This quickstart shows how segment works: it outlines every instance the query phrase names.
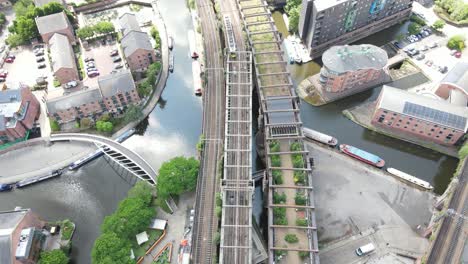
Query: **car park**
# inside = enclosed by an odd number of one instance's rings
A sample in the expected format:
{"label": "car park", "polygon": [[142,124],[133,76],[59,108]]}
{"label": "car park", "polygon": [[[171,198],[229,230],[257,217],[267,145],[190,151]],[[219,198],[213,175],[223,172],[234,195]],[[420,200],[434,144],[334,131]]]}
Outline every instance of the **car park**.
{"label": "car park", "polygon": [[67,89],[72,88],[77,86],[78,85],[77,81],[71,81],[67,83],[66,82],[65,87]]}
{"label": "car park", "polygon": [[420,54],[414,58],[417,60],[422,60],[426,57],[425,56],[424,54]]}
{"label": "car park", "polygon": [[95,68],[95,63],[93,62],[87,62],[86,65],[87,68]]}
{"label": "car park", "polygon": [[114,57],[112,60],[114,63],[119,62],[122,60],[121,57]]}
{"label": "car park", "polygon": [[46,67],[46,64],[45,63],[42,63],[38,64],[37,68],[40,69],[42,69]]}
{"label": "car park", "polygon": [[112,50],[110,52],[110,56],[117,56],[119,54],[117,49]]}
{"label": "car park", "polygon": [[123,65],[120,63],[114,63],[114,69],[119,69],[123,68]]}
{"label": "car park", "polygon": [[43,57],[38,57],[36,58],[36,62],[39,62],[37,63],[45,61],[45,58]]}
{"label": "car park", "polygon": [[94,77],[99,76],[99,72],[97,71],[92,71],[87,73],[88,77],[92,77],[90,78]]}

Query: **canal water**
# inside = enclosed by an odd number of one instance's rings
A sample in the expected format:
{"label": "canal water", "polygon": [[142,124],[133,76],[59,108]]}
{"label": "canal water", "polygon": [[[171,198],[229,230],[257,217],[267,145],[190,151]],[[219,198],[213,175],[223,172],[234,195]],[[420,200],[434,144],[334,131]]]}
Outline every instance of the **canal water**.
{"label": "canal water", "polygon": [[[370,131],[354,123],[342,115],[343,110],[357,105],[369,100],[375,100],[380,94],[381,86],[372,90],[356,95],[319,107],[315,107],[303,101],[301,105],[301,115],[304,126],[335,136],[340,142],[350,144],[378,155],[385,159],[388,167],[393,167],[406,172],[429,182],[435,187],[434,192],[440,194],[445,190],[455,170],[458,160],[449,156],[412,144]],[[406,22],[389,28],[357,42],[356,44],[367,43],[381,46],[396,38],[399,33],[404,33],[408,27]],[[296,64],[289,66],[293,80],[296,85],[309,76],[320,72],[321,58],[300,66]],[[427,81],[423,74],[400,80],[392,85],[396,87],[408,88]],[[288,33],[281,13],[277,11],[272,14],[276,25],[283,36],[287,37]]]}

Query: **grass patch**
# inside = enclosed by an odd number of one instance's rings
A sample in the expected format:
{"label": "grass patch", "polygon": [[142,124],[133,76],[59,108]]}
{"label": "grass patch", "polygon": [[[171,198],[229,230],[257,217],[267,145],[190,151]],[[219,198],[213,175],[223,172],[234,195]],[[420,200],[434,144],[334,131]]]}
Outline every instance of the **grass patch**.
{"label": "grass patch", "polygon": [[60,224],[62,232],[62,240],[68,240],[71,238],[74,228],[74,224],[69,220],[67,219],[60,223]]}
{"label": "grass patch", "polygon": [[163,232],[164,231],[158,230],[150,229],[146,230],[147,234],[148,234],[149,240],[141,245],[137,245],[136,239],[132,240],[132,247],[136,258],[140,257],[141,256],[145,256],[146,251],[153,245],[153,243],[157,241],[161,236]]}

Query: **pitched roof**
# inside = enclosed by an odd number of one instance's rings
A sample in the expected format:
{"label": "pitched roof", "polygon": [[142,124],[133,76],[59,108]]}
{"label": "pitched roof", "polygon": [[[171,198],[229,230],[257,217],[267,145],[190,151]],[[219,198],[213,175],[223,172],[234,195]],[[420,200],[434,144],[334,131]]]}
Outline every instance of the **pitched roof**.
{"label": "pitched roof", "polygon": [[56,2],[62,5],[63,5],[63,1],[59,0],[34,0],[34,3],[36,7],[41,7],[52,2]]}
{"label": "pitched roof", "polygon": [[68,37],[59,33],[56,33],[50,38],[49,43],[50,53],[51,57],[52,65],[53,70],[56,71],[61,68],[71,68],[76,69],[76,65],[75,60],[73,49],[69,41]]}
{"label": "pitched roof", "polygon": [[141,49],[147,50],[149,51],[153,51],[153,48],[149,38],[148,34],[144,32],[131,30],[133,31],[128,32],[123,38],[122,37],[121,44],[122,48],[125,55],[127,57],[131,56],[136,50]]}
{"label": "pitched roof", "polygon": [[25,210],[11,211],[0,212],[0,263],[11,263],[12,256],[11,255],[11,247],[12,249],[11,240],[11,235],[15,228],[18,224],[24,217],[29,211],[29,209]]}
{"label": "pitched roof", "polygon": [[361,45],[354,45],[334,46],[325,51],[322,57],[323,64],[328,70],[332,71],[336,74],[363,69],[382,69],[386,65],[388,58],[387,53],[382,49],[376,46],[367,44],[363,44]]}
{"label": "pitched roof", "polygon": [[141,31],[141,29],[135,15],[131,13],[124,13],[119,19],[119,23],[123,32],[124,37],[127,33],[128,33],[133,30],[136,31]]}
{"label": "pitched roof", "polygon": [[92,102],[100,101],[102,100],[102,96],[98,88],[84,90],[72,93],[66,96],[63,96],[51,99],[47,101],[46,105],[49,113],[53,114],[54,113],[76,107]]}
{"label": "pitched roof", "polygon": [[447,75],[442,79],[441,83],[446,83],[453,84],[459,87],[464,90],[468,93],[468,62],[458,62],[454,67],[453,69],[449,71]]}
{"label": "pitched roof", "polygon": [[62,12],[36,18],[36,22],[38,29],[39,33],[42,35],[47,33],[54,32],[67,28],[70,24],[66,15],[63,11]]}
{"label": "pitched roof", "polygon": [[377,107],[423,120],[444,125],[450,127],[461,130],[467,131],[468,125],[468,108],[464,106],[459,106],[451,104],[443,100],[438,100],[399,89],[388,86],[385,85],[382,89]]}
{"label": "pitched roof", "polygon": [[119,71],[115,73],[103,76],[98,78],[98,84],[101,91],[103,97],[110,97],[120,92],[124,93],[128,91],[128,92],[134,90],[135,86],[133,78],[130,70],[125,70],[123,71]]}

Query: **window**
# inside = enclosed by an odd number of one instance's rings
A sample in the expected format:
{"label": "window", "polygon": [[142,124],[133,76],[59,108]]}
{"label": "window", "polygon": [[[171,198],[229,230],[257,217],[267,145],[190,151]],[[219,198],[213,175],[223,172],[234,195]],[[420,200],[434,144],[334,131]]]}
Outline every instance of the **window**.
{"label": "window", "polygon": [[393,113],[393,116],[397,116],[397,114],[395,113]]}
{"label": "window", "polygon": [[431,128],[431,132],[434,132],[436,130],[432,129]]}

